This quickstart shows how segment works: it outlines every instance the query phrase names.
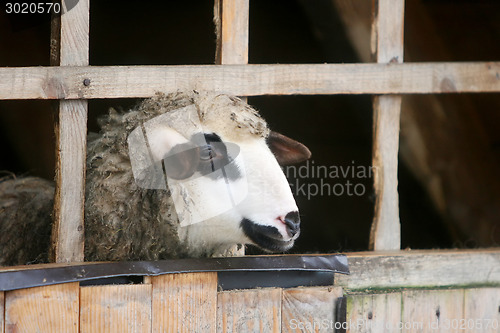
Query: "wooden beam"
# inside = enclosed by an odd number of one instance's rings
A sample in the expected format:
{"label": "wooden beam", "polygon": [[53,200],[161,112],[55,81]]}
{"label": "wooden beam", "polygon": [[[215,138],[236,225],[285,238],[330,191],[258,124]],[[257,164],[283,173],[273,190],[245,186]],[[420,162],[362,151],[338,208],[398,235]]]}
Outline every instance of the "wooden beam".
{"label": "wooden beam", "polygon": [[[401,240],[400,238],[399,203],[397,188],[397,176],[401,103],[401,96],[375,96],[373,102],[374,111],[373,122],[373,166],[376,170],[374,178],[374,188],[376,196],[373,222],[370,235],[370,249],[377,250],[389,250],[400,249]],[[386,64],[403,62],[404,10],[404,1],[384,0],[375,0],[374,17],[372,33],[372,50],[378,63]]]}
{"label": "wooden beam", "polygon": [[216,25],[217,44],[216,53],[216,64],[248,64],[248,47],[249,25],[249,0],[216,0],[214,8],[214,21]]}
{"label": "wooden beam", "polygon": [[386,94],[410,94],[484,92],[500,92],[500,62],[465,62],[463,63],[416,63],[394,64],[326,64],[304,65],[223,65],[169,66],[41,67],[0,68],[0,100],[35,99],[81,99],[150,97],[158,91],[171,91],[192,89],[205,90],[213,90],[240,96],[275,95]]}
{"label": "wooden beam", "polygon": [[[75,100],[73,101],[62,101],[58,102],[55,128],[56,140],[56,168],[55,173],[56,187],[54,205],[54,223],[52,231],[50,256],[52,261],[59,262],[84,261],[84,207],[87,119],[87,101]],[[63,1],[63,13],[53,20],[51,43],[51,64],[55,66],[87,66],[89,62],[89,0],[79,0],[73,8],[68,9]]]}
{"label": "wooden beam", "polygon": [[456,286],[462,287],[469,286],[480,286],[491,285],[500,286],[500,248],[484,250],[442,250],[392,251],[347,253],[350,275],[344,275],[336,274],[334,284],[343,287],[346,291],[372,289],[376,291],[382,289],[422,287],[434,288]]}
{"label": "wooden beam", "polygon": [[[216,28],[216,48],[215,63],[219,65],[224,64],[240,64],[244,65],[248,63],[248,47],[249,25],[249,0],[214,0],[214,21]],[[243,256],[245,253],[245,246],[238,244],[231,248],[227,253],[228,256]],[[246,97],[240,97],[243,99],[246,101]]]}

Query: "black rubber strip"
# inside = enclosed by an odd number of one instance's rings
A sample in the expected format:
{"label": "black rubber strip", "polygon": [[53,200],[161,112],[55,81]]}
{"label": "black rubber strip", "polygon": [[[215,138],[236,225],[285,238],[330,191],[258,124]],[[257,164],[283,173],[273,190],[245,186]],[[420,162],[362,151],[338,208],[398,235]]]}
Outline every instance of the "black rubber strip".
{"label": "black rubber strip", "polygon": [[349,274],[347,259],[344,255],[280,255],[276,256],[253,256],[218,258],[188,259],[176,259],[157,261],[119,262],[91,264],[71,265],[59,267],[43,267],[30,269],[14,270],[8,267],[0,270],[0,291],[4,291],[63,283],[85,281],[112,277],[127,276],[154,276],[172,273],[205,272],[258,271],[319,271],[336,273]]}

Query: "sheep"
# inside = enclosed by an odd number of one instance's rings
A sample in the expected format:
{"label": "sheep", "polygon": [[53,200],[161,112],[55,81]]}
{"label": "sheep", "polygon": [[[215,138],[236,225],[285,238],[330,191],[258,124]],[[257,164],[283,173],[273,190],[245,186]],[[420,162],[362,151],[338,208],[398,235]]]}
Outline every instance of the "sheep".
{"label": "sheep", "polygon": [[[128,112],[110,111],[109,115],[99,120],[100,134],[89,134],[87,148],[85,218],[85,261],[157,260],[172,258],[220,256],[226,254],[237,244],[253,244],[267,252],[284,252],[290,250],[300,233],[300,219],[297,206],[287,181],[280,166],[303,161],[310,157],[310,151],[302,144],[271,130],[257,112],[239,98],[218,93],[189,91],[166,94],[160,93],[144,101]],[[4,190],[0,196],[0,265],[8,265],[47,261],[48,243],[47,236],[50,232],[50,215],[54,185],[34,178],[16,180],[10,179],[0,183],[14,191],[20,191],[18,182],[30,184],[28,192],[34,188],[44,192],[44,196],[35,195],[23,201],[12,199],[10,205],[3,204],[6,200]],[[33,230],[36,235],[26,239],[31,243],[23,251],[20,242],[12,242],[20,234],[19,229]],[[19,212],[19,205],[23,206],[24,217]],[[23,224],[12,228],[21,219]]]}

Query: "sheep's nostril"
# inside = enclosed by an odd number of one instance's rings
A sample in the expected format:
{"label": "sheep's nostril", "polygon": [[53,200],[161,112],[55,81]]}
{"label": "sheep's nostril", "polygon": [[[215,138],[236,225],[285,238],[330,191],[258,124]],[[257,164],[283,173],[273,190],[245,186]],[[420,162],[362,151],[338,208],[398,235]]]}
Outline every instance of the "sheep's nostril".
{"label": "sheep's nostril", "polygon": [[291,237],[294,237],[300,230],[300,219],[299,215],[297,211],[292,211],[294,212],[290,212],[285,216],[284,221],[285,224],[289,233],[290,233]]}

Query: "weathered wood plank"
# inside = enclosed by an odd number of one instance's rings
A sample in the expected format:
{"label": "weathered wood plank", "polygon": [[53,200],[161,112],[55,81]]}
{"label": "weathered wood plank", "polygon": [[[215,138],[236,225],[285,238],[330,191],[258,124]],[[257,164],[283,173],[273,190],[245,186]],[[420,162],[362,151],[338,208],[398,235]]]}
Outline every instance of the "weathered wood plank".
{"label": "weathered wood plank", "polygon": [[405,291],[402,293],[403,297],[403,302],[402,324],[404,333],[431,332],[464,332],[459,327],[455,327],[452,323],[463,318],[464,312],[464,289],[458,289],[456,290],[419,290]]}
{"label": "weathered wood plank", "polygon": [[214,7],[214,21],[216,25],[217,39],[216,64],[248,64],[248,47],[249,25],[249,0],[216,0]]}
{"label": "weathered wood plank", "polygon": [[[222,64],[248,64],[248,47],[249,25],[249,0],[214,0],[214,22],[216,26],[216,46],[215,63],[219,65]],[[225,254],[228,256],[243,256],[245,253],[245,247],[240,244],[237,244]],[[246,101],[246,96],[241,98]]]}
{"label": "weathered wood plank", "polygon": [[[86,149],[87,101],[61,101],[58,106],[55,129],[56,137],[56,188],[54,204],[54,225],[52,232],[51,260],[59,262],[84,261],[84,232],[83,228],[84,210],[84,192]],[[63,14],[58,16],[52,26],[51,49],[51,64],[58,66],[87,66],[89,62],[89,0],[80,0],[69,10],[65,7],[67,2],[63,2]]]}
{"label": "weathered wood plank", "polygon": [[464,321],[457,324],[463,325],[464,331],[471,332],[477,332],[492,333],[500,331],[500,288],[480,288],[476,289],[465,289],[464,310]]}
{"label": "weathered wood plank", "polygon": [[6,333],[15,332],[49,332],[54,333],[59,332],[64,333],[75,332],[79,331],[79,283],[68,283],[63,284],[10,291],[5,293],[5,329]]}
{"label": "weathered wood plank", "polygon": [[5,294],[4,292],[0,292],[0,333],[4,333],[5,331]]}
{"label": "weathered wood plank", "polygon": [[[159,91],[175,91],[180,89],[215,90],[225,93],[241,96],[311,94],[409,94],[465,92],[500,92],[500,62],[477,62],[475,63],[437,63],[367,64],[263,65],[208,65],[186,66],[161,66],[53,67],[34,67],[0,68],[0,99],[79,99],[148,97]],[[88,79],[88,86],[84,85],[84,79]]]}
{"label": "weathered wood plank", "polygon": [[[375,96],[373,102],[374,113],[373,132],[373,159],[372,164],[376,170],[374,180],[374,187],[376,198],[374,212],[374,218],[370,235],[370,248],[376,250],[391,250],[400,249],[400,237],[399,204],[397,188],[397,174],[399,139],[399,130],[401,106],[401,96]],[[404,1],[382,0],[375,0],[374,19],[372,31],[372,51],[378,63],[402,63],[404,45],[403,41],[404,31]]]}
{"label": "weathered wood plank", "polygon": [[374,288],[425,287],[432,288],[457,285],[461,286],[500,285],[500,249],[489,249],[487,250],[441,250],[399,251],[375,253],[371,252],[347,253],[350,275],[336,275],[335,284],[349,290],[360,290]]}
{"label": "weathered wood plank", "polygon": [[238,291],[227,291],[219,292],[217,298],[217,332],[281,332],[281,304],[282,290],[278,288],[274,289],[262,289]]}
{"label": "weathered wood plank", "polygon": [[153,287],[152,298],[153,310],[152,319],[152,332],[216,332],[217,286],[217,273],[204,273],[168,274],[151,278]]}
{"label": "weathered wood plank", "polygon": [[355,295],[347,297],[347,332],[360,332],[373,333],[377,332],[390,333],[402,331],[400,326],[401,320],[401,304],[402,295],[398,292],[393,293],[364,295]]}
{"label": "weathered wood plank", "polygon": [[135,285],[114,285],[82,287],[80,290],[80,332],[115,332],[119,333],[124,332],[151,332],[151,308],[152,304],[151,295],[152,288],[151,284],[139,284]]}
{"label": "weathered wood plank", "polygon": [[282,295],[282,323],[281,321],[282,332],[334,332],[335,322],[335,312],[337,299],[343,295],[342,288],[336,287],[311,287],[307,288],[296,288],[283,290]]}

